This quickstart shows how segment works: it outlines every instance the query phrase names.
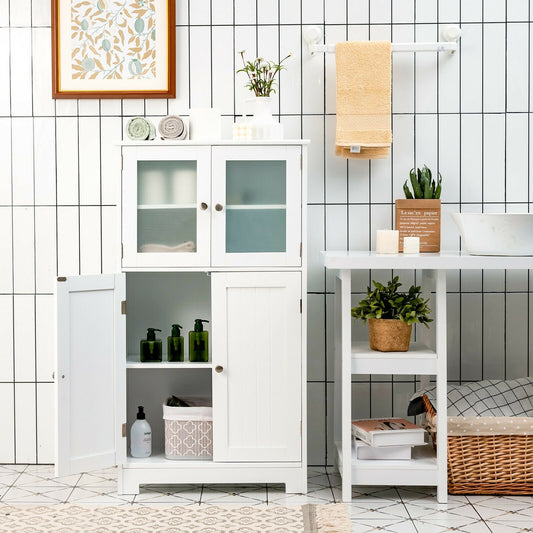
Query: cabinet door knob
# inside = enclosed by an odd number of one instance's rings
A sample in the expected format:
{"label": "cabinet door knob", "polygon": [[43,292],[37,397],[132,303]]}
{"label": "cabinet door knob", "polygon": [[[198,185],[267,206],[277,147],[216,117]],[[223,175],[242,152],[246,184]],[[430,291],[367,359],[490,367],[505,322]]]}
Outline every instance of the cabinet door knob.
{"label": "cabinet door knob", "polygon": [[224,369],[223,366],[219,365],[218,364],[215,368],[215,372],[218,373],[222,373]]}
{"label": "cabinet door knob", "polygon": [[220,212],[221,211],[223,210],[223,205],[219,203],[217,203],[215,207],[215,210]]}
{"label": "cabinet door knob", "polygon": [[203,201],[200,205],[200,209],[203,211],[204,211],[208,208],[208,204],[204,202]]}

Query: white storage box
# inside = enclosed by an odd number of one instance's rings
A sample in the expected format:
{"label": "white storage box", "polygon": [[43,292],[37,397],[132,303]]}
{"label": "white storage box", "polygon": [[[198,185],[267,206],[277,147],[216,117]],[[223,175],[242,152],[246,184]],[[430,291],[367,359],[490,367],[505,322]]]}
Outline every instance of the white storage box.
{"label": "white storage box", "polygon": [[209,402],[196,399],[183,398],[192,407],[173,407],[163,404],[163,415],[165,426],[165,458],[174,460],[185,459],[212,459],[213,451],[213,424],[212,407],[205,405]]}

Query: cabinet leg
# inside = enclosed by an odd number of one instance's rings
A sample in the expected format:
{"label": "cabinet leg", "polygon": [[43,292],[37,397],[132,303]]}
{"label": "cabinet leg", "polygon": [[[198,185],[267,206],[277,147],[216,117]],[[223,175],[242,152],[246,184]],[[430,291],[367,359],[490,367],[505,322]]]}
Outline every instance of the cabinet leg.
{"label": "cabinet leg", "polygon": [[285,488],[287,494],[307,494],[307,475],[306,471],[302,472],[297,472],[293,475],[285,480]]}
{"label": "cabinet leg", "polygon": [[119,474],[117,491],[119,495],[123,495],[138,494],[140,493],[140,486],[137,482],[130,480],[125,480],[123,475]]}

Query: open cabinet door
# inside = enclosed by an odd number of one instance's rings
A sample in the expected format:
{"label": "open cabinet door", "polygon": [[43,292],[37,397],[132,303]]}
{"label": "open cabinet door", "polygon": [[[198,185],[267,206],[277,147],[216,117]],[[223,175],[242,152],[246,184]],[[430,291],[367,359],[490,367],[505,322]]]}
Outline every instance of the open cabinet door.
{"label": "open cabinet door", "polygon": [[122,458],[126,445],[121,433],[121,425],[125,420],[125,316],[122,312],[121,302],[125,300],[125,274],[107,274],[90,276],[73,276],[57,283],[57,358],[55,379],[56,383],[56,476],[63,476],[113,466]]}

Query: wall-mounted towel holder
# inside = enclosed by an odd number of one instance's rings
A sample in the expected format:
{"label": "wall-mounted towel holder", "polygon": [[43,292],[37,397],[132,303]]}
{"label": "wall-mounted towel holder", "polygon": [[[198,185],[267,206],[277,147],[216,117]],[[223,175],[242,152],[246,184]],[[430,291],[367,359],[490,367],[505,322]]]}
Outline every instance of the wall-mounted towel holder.
{"label": "wall-mounted towel holder", "polygon": [[[443,41],[435,42],[395,43],[392,43],[392,52],[448,52],[452,54],[458,49],[458,42],[461,36],[461,30],[459,26],[455,25],[446,25],[441,31],[440,37]],[[303,36],[308,45],[309,52],[312,56],[318,53],[334,53],[335,49],[335,44],[319,44],[323,37],[322,29],[318,26],[309,26],[304,29]]]}

